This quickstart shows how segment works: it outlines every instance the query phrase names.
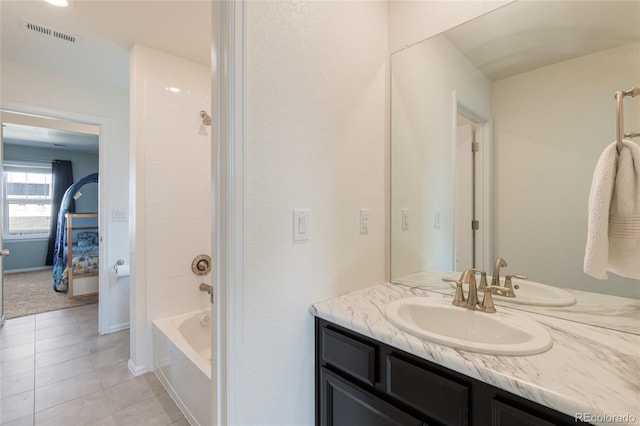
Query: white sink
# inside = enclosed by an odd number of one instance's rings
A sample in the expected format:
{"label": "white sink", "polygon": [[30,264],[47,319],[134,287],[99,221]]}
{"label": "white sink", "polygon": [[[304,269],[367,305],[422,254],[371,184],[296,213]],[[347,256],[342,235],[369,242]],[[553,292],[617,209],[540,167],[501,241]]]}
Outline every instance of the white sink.
{"label": "white sink", "polygon": [[[541,306],[554,307],[570,306],[576,303],[576,299],[571,293],[559,288],[531,281],[513,278],[512,281],[514,288],[515,297],[507,297],[496,294],[493,295],[494,301],[501,301],[518,304]],[[488,277],[486,282],[491,283],[491,277]]]}
{"label": "white sink", "polygon": [[390,302],[386,308],[386,318],[395,326],[415,336],[443,345],[474,352],[497,355],[531,355],[544,352],[552,346],[552,340],[548,331],[536,322],[524,316],[508,312],[485,313],[451,305],[451,300],[427,297],[413,297]]}

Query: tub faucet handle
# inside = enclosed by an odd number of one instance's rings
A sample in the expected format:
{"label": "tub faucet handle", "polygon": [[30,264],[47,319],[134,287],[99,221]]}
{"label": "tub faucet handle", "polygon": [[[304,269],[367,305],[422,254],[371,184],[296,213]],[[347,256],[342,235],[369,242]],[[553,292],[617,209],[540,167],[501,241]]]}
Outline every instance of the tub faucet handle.
{"label": "tub faucet handle", "polygon": [[199,290],[202,292],[206,292],[209,294],[210,298],[210,303],[213,304],[214,302],[214,290],[212,286],[205,283],[201,283],[199,286]]}

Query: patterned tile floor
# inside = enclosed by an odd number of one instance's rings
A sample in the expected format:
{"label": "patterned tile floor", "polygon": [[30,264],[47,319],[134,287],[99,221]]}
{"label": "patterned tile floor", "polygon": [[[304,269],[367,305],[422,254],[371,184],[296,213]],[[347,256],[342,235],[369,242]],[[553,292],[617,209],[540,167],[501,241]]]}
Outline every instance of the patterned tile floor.
{"label": "patterned tile floor", "polygon": [[97,315],[97,304],[9,319],[0,330],[0,422],[1,426],[46,425],[80,426],[91,425],[128,425],[133,426],[162,425],[187,426],[187,421],[152,372],[136,377],[129,372],[127,365],[129,357],[129,330],[102,336],[98,334]]}

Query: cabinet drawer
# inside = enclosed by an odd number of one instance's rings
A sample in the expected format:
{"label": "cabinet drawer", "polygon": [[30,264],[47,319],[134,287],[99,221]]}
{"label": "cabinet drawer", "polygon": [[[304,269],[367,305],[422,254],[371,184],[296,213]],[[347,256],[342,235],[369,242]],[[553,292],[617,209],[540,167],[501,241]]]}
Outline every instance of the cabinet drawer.
{"label": "cabinet drawer", "polygon": [[542,418],[494,399],[493,399],[491,404],[492,408],[492,417],[491,426],[553,426],[557,423],[552,423],[547,421]]}
{"label": "cabinet drawer", "polygon": [[391,396],[428,416],[438,422],[449,425],[469,425],[469,387],[449,379],[438,374],[412,364],[390,355],[387,359],[387,393]]}
{"label": "cabinet drawer", "polygon": [[376,347],[359,341],[346,335],[327,328],[322,328],[322,361],[331,365],[371,385],[375,384],[376,358]]}

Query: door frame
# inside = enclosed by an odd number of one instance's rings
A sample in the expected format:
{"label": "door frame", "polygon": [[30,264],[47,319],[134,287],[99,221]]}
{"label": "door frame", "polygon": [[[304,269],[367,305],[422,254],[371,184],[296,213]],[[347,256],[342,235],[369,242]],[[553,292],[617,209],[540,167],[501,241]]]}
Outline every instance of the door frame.
{"label": "door frame", "polygon": [[[452,94],[452,127],[452,144],[457,140],[457,116],[462,115],[477,124],[476,133],[481,135],[482,144],[476,158],[476,208],[477,218],[480,222],[480,227],[476,234],[476,267],[490,271],[493,257],[493,245],[492,241],[493,231],[493,118],[483,114],[479,108],[467,100],[454,90]],[[456,152],[453,148],[452,155],[453,174],[452,172],[453,213],[455,216],[457,189],[455,183]],[[455,251],[456,231],[454,227],[453,234],[452,264],[455,265]]]}
{"label": "door frame", "polygon": [[[100,183],[109,177],[105,175],[107,162],[106,149],[110,128],[108,119],[104,117],[20,103],[3,101],[0,106],[1,110],[14,113],[41,116],[61,120],[93,125],[99,127],[99,133],[98,137],[99,143],[99,168],[98,197],[99,201],[98,210],[98,219],[99,233],[100,237],[108,235],[108,213],[106,209],[108,195],[105,186]],[[100,296],[98,304],[98,332],[103,335],[109,332],[108,314],[109,310],[109,275],[108,258],[109,238],[101,238],[99,254],[99,292]]]}

